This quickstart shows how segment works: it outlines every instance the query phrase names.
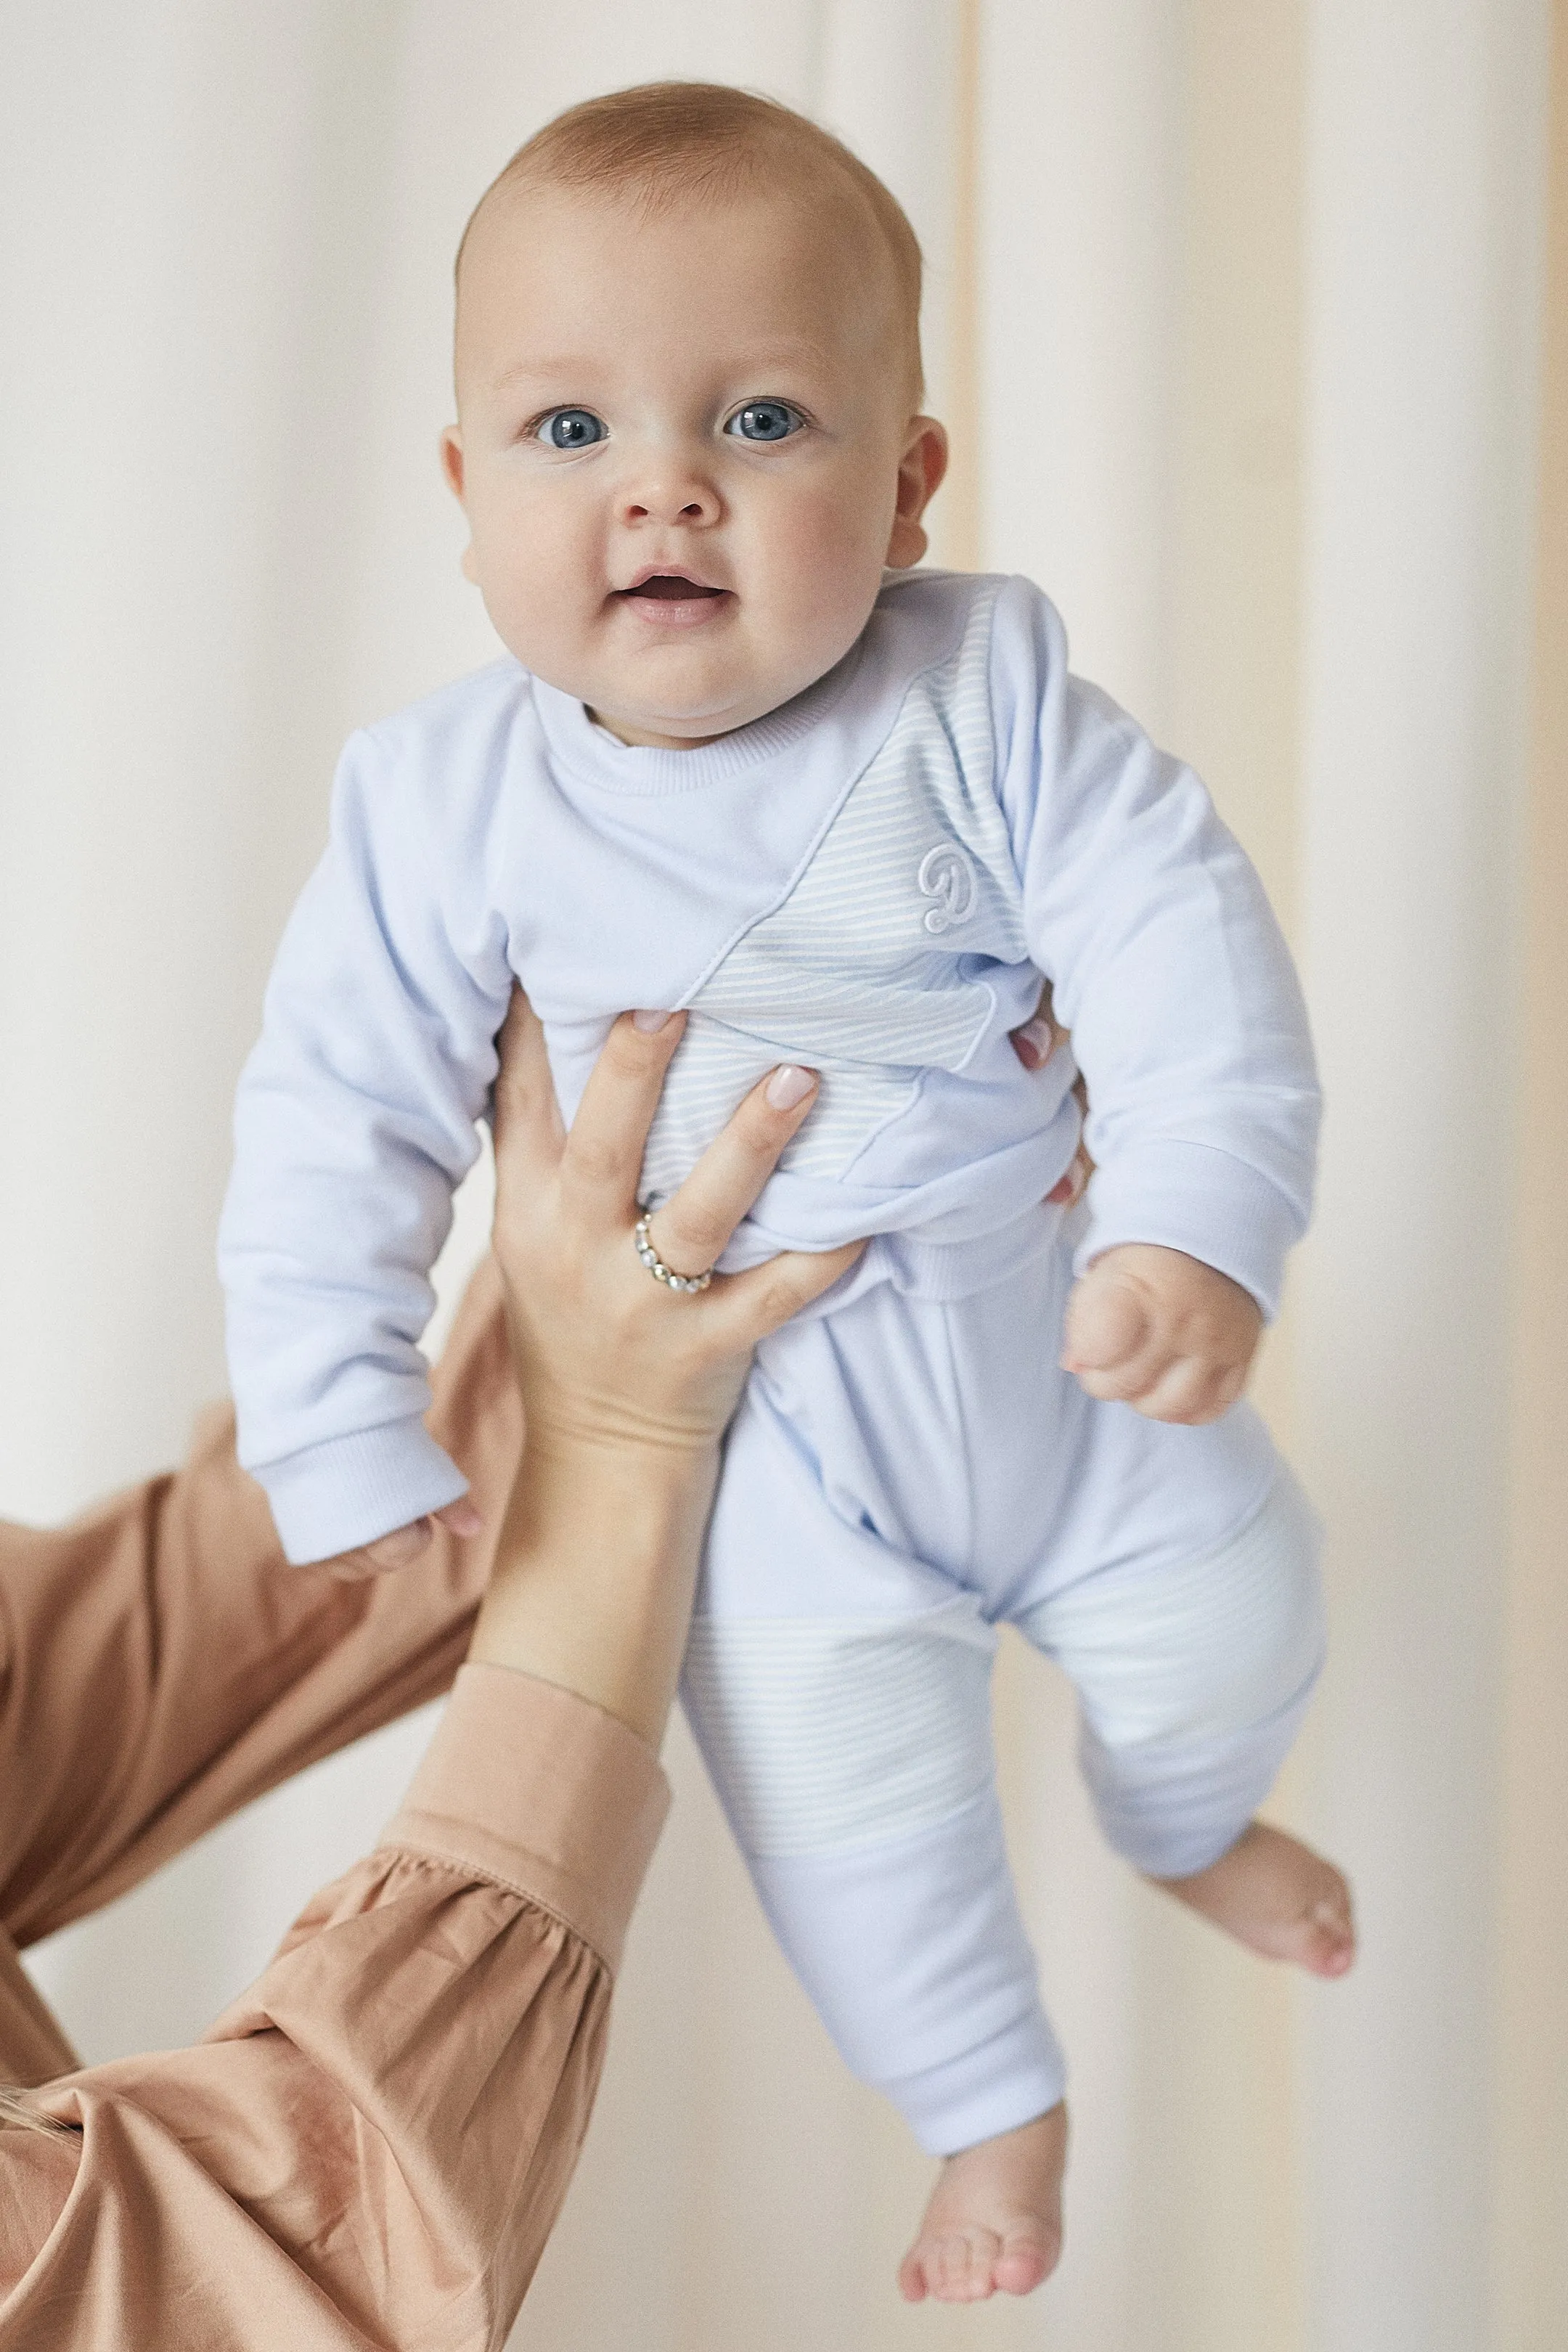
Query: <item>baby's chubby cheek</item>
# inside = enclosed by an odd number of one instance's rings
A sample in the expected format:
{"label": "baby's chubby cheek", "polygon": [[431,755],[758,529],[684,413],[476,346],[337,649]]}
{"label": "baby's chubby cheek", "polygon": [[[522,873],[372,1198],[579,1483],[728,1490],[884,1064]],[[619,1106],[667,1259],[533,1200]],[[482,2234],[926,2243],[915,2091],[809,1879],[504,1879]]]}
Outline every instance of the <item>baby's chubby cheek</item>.
{"label": "baby's chubby cheek", "polygon": [[867,561],[857,550],[825,550],[818,560],[805,560],[780,576],[771,596],[765,587],[758,601],[758,621],[775,643],[778,652],[809,677],[820,677],[841,658],[863,631],[873,609],[881,583],[880,560]]}
{"label": "baby's chubby cheek", "polygon": [[603,564],[576,535],[550,529],[550,519],[469,510],[472,537],[471,568],[492,624],[505,646],[525,667],[554,683],[566,683],[554,674],[587,649],[595,625],[603,625],[605,589]]}
{"label": "baby's chubby cheek", "polygon": [[[861,633],[876,601],[891,520],[891,468],[862,462],[828,468],[812,482],[729,485],[721,520],[708,528],[619,530],[600,513],[563,513],[559,500],[529,499],[503,479],[489,483],[482,463],[469,476],[472,568],[497,634],[523,667],[595,708],[626,715],[719,716],[721,732],[766,714],[817,681],[843,657]],[[617,592],[649,561],[688,564],[696,576],[730,592],[712,620],[694,628],[657,625]]]}
{"label": "baby's chubby cheek", "polygon": [[808,688],[835,667],[851,648],[868,624],[880,587],[887,531],[879,499],[864,502],[870,510],[859,512],[848,499],[772,519],[772,527],[741,531],[731,564],[724,575],[735,586],[737,600],[731,630],[714,638],[714,651],[745,672],[750,698],[770,710]]}
{"label": "baby's chubby cheek", "polygon": [[[874,604],[879,574],[859,583],[847,578],[843,566],[710,567],[734,586],[731,602],[700,627],[675,629],[652,623],[601,585],[602,575],[563,562],[552,572],[542,563],[485,583],[486,604],[500,639],[523,667],[593,707],[628,714],[642,709],[674,716],[719,710],[731,727],[744,724],[784,704],[832,669],[860,635]],[[709,569],[692,550],[693,569]]]}

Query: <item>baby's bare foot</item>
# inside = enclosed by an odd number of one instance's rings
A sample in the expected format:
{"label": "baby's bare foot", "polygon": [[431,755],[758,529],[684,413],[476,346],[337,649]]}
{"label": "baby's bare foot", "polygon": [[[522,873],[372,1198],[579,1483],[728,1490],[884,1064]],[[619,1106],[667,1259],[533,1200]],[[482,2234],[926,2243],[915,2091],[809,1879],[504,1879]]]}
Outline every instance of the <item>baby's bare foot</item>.
{"label": "baby's bare foot", "polygon": [[927,2296],[960,2303],[986,2299],[998,2290],[1019,2296],[1038,2286],[1056,2266],[1061,2251],[1061,2191],[1067,2144],[1067,2110],[1061,2104],[1030,2123],[946,2158],[915,2242],[900,2266],[898,2284],[906,2301],[918,2302]]}
{"label": "baby's bare foot", "polygon": [[1255,1820],[1230,1850],[1208,1868],[1190,1876],[1152,1881],[1255,1951],[1266,1957],[1292,1961],[1322,1978],[1343,1976],[1355,1960],[1356,1940],[1351,1887],[1338,1869],[1295,1837]]}

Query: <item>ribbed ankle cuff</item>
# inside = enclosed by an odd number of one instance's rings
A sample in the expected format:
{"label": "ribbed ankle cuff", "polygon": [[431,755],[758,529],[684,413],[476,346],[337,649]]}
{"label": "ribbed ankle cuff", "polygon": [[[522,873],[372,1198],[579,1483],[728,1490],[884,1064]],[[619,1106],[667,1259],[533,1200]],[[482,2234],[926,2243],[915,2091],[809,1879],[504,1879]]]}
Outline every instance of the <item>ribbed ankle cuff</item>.
{"label": "ribbed ankle cuff", "polygon": [[1064,2055],[1044,2014],[1037,2008],[974,2050],[906,2077],[880,2081],[878,2085],[900,2110],[924,2151],[944,2157],[1029,2122],[1059,2103],[1065,2094],[1066,2072]]}

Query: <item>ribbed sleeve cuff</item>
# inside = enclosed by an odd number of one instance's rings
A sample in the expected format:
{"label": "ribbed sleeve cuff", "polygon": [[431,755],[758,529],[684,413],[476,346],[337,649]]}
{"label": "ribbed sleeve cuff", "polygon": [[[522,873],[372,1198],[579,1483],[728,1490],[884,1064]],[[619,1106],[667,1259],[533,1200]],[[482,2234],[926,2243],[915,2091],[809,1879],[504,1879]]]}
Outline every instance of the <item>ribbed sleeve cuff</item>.
{"label": "ribbed sleeve cuff", "polygon": [[1154,1244],[1180,1250],[1226,1275],[1250,1292],[1269,1322],[1278,1313],[1287,1254],[1304,1228],[1304,1217],[1276,1184],[1231,1153],[1207,1145],[1159,1139],[1142,1145],[1096,1171],[1089,1194],[1089,1225],[1074,1260],[1079,1274],[1109,1248],[1130,1243]]}
{"label": "ribbed sleeve cuff", "polygon": [[253,1466],[251,1472],[266,1492],[286,1558],[295,1566],[317,1562],[358,1547],[458,1499],[468,1491],[468,1482],[416,1415],[374,1428],[330,1440],[270,1463]]}
{"label": "ribbed sleeve cuff", "polygon": [[630,1729],[579,1696],[521,1672],[486,1663],[462,1667],[445,1713],[384,1843],[466,1867],[520,1890],[564,1922],[615,1970],[619,1962],[625,1933],[669,1804],[669,1789],[654,1751]]}

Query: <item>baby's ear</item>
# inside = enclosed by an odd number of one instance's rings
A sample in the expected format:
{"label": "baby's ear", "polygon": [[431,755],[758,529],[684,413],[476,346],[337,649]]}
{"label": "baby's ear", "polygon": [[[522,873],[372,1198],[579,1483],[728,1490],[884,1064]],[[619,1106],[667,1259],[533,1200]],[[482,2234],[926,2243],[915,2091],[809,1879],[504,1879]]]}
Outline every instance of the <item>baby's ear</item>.
{"label": "baby's ear", "polygon": [[945,430],[936,419],[921,415],[911,420],[910,434],[899,467],[897,505],[885,561],[889,569],[908,568],[918,562],[927,551],[929,541],[920,519],[948,468],[948,443]]}
{"label": "baby's ear", "polygon": [[898,517],[894,523],[885,561],[888,569],[911,568],[923,558],[929,548],[929,536],[920,524]]}
{"label": "baby's ear", "polygon": [[[465,465],[459,427],[455,425],[444,428],[439,438],[439,459],[444,478],[460,505],[465,502]],[[473,584],[479,584],[473,546],[471,541],[461,557],[461,567],[464,576]]]}

